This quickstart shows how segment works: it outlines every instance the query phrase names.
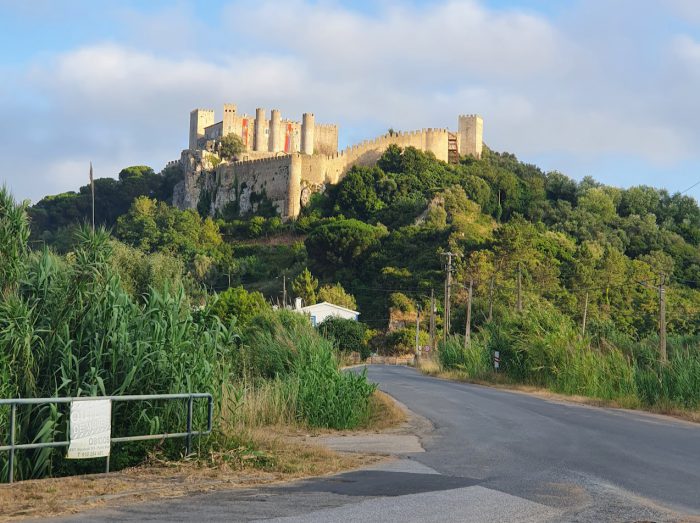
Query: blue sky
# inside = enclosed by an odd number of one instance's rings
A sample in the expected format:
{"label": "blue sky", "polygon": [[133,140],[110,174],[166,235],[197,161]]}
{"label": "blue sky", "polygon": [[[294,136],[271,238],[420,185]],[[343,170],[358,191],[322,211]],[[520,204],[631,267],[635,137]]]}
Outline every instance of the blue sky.
{"label": "blue sky", "polygon": [[[0,178],[18,198],[40,199],[43,195],[76,189],[85,182],[88,162],[93,161],[98,176],[114,176],[124,165],[147,164],[158,170],[186,146],[189,109],[210,106],[220,115],[223,102],[236,102],[241,110],[252,113],[256,107],[280,108],[285,116],[299,118],[303,111],[313,111],[318,121],[339,123],[342,145],[369,138],[392,128],[455,127],[458,113],[479,113],[485,118],[485,141],[491,148],[512,153],[547,170],[559,170],[579,180],[588,174],[605,183],[622,186],[645,184],[680,191],[700,180],[700,2],[693,0],[475,0],[342,2],[301,0],[273,1],[131,1],[35,0],[31,2],[0,0],[0,150],[3,160]],[[688,193],[700,198],[700,185]]]}

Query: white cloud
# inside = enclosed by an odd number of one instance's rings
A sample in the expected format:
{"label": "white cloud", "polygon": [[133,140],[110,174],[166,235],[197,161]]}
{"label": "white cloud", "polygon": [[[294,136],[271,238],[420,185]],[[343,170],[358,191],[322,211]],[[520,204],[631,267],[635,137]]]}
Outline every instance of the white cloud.
{"label": "white cloud", "polygon": [[246,3],[235,4],[228,12],[226,20],[251,38],[260,38],[261,30],[267,45],[271,43],[298,53],[322,69],[346,76],[369,73],[403,79],[409,82],[423,84],[476,75],[513,78],[534,75],[554,67],[566,68],[566,61],[561,48],[565,44],[555,28],[544,19],[516,11],[490,11],[477,2],[452,0],[426,6],[391,4],[376,17],[341,8],[333,4],[313,4],[297,0],[283,3],[264,1],[253,7]]}
{"label": "white cloud", "polygon": [[[424,7],[388,2],[371,16],[333,3],[290,2],[236,2],[223,12],[216,28],[207,28],[201,20],[190,20],[194,11],[179,7],[149,15],[125,11],[119,15],[131,28],[127,40],[92,43],[36,62],[13,78],[12,101],[0,99],[0,110],[11,117],[0,122],[3,137],[0,151],[11,165],[6,171],[18,196],[38,196],[83,185],[85,165],[92,158],[100,175],[115,175],[122,166],[147,163],[157,169],[176,156],[187,141],[189,110],[195,107],[214,107],[219,117],[223,102],[236,102],[241,110],[251,112],[258,106],[281,108],[287,117],[299,118],[303,111],[313,111],[319,121],[336,122],[355,139],[391,128],[455,127],[457,113],[478,112],[484,115],[486,140],[493,147],[526,156],[567,154],[584,160],[616,153],[630,155],[662,166],[681,158],[698,157],[691,145],[700,140],[692,105],[699,87],[700,44],[690,36],[676,35],[664,40],[658,52],[666,59],[658,64],[647,56],[647,47],[634,45],[650,20],[632,20],[628,27],[614,22],[629,14],[600,2],[586,3],[595,6],[556,23],[541,16],[512,9],[495,11],[474,0],[447,0]],[[599,24],[600,9],[606,9],[607,23]]]}

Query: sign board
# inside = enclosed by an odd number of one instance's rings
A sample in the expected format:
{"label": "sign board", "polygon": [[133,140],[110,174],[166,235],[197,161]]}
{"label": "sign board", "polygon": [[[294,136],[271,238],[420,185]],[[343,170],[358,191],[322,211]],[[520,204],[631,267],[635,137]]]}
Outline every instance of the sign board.
{"label": "sign board", "polygon": [[79,400],[72,400],[70,411],[70,441],[67,455],[67,459],[83,459],[109,456],[110,452],[111,426],[111,400]]}

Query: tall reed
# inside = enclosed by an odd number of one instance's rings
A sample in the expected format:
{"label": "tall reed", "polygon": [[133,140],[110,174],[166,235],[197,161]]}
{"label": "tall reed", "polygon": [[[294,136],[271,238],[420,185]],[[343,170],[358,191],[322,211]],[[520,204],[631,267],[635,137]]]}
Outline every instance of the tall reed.
{"label": "tall reed", "polygon": [[493,377],[490,362],[495,351],[500,352],[501,372],[513,381],[541,386],[560,392],[610,400],[617,400],[630,405],[662,406],[695,409],[700,405],[700,341],[695,337],[669,337],[669,363],[658,362],[658,339],[633,340],[621,333],[615,331],[597,332],[593,338],[582,338],[577,326],[567,317],[554,308],[545,304],[525,311],[521,314],[507,314],[495,321],[485,324],[473,338],[469,349],[462,347],[463,338],[449,338],[438,353],[444,368],[459,369],[472,378],[487,379]]}
{"label": "tall reed", "polygon": [[[0,191],[0,230],[14,232],[0,235],[0,251],[12,254],[12,270],[2,272],[3,295],[0,304],[0,392],[2,397],[36,397],[211,392],[219,402],[228,379],[232,350],[237,336],[206,308],[194,315],[181,285],[160,292],[152,289],[140,298],[133,297],[125,290],[110,263],[111,245],[107,231],[80,230],[77,248],[63,259],[46,250],[32,253],[15,245],[17,238],[26,238],[27,220],[6,191]],[[183,404],[155,402],[119,403],[113,405],[113,435],[180,431],[184,427],[186,412]],[[22,406],[18,410],[18,434],[21,441],[46,441],[65,437],[67,410],[55,405]],[[15,476],[19,479],[100,467],[102,463],[93,462],[81,463],[64,461],[62,451],[54,449],[20,452]],[[148,445],[116,446],[112,464],[124,465],[136,462],[143,457]],[[7,454],[0,455],[0,474],[7,475]],[[195,423],[204,423],[206,408],[197,408]],[[6,429],[8,409],[0,410],[0,427]]]}
{"label": "tall reed", "polygon": [[294,312],[282,310],[260,315],[253,319],[249,330],[243,334],[243,341],[238,364],[239,377],[246,382],[262,378],[274,379],[279,391],[288,399],[286,405],[293,406],[296,421],[313,426],[341,429],[357,427],[369,417],[370,398],[375,389],[374,385],[368,383],[364,374],[345,373],[339,370],[338,360],[332,342],[322,337],[311,325],[307,317]]}

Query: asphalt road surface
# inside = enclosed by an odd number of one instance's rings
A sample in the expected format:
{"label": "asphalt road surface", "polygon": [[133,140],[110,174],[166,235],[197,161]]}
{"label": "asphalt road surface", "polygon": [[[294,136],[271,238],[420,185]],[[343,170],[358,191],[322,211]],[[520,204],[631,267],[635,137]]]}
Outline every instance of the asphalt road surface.
{"label": "asphalt road surface", "polygon": [[644,413],[598,408],[546,400],[523,394],[430,378],[404,367],[374,366],[369,368],[369,378],[416,413],[432,421],[435,429],[420,436],[425,452],[412,452],[389,464],[330,477],[256,489],[233,490],[85,513],[63,521],[249,521],[268,520],[284,522],[375,521],[397,522],[454,521],[482,522],[499,521],[575,521],[579,522],[700,521],[700,425]]}

